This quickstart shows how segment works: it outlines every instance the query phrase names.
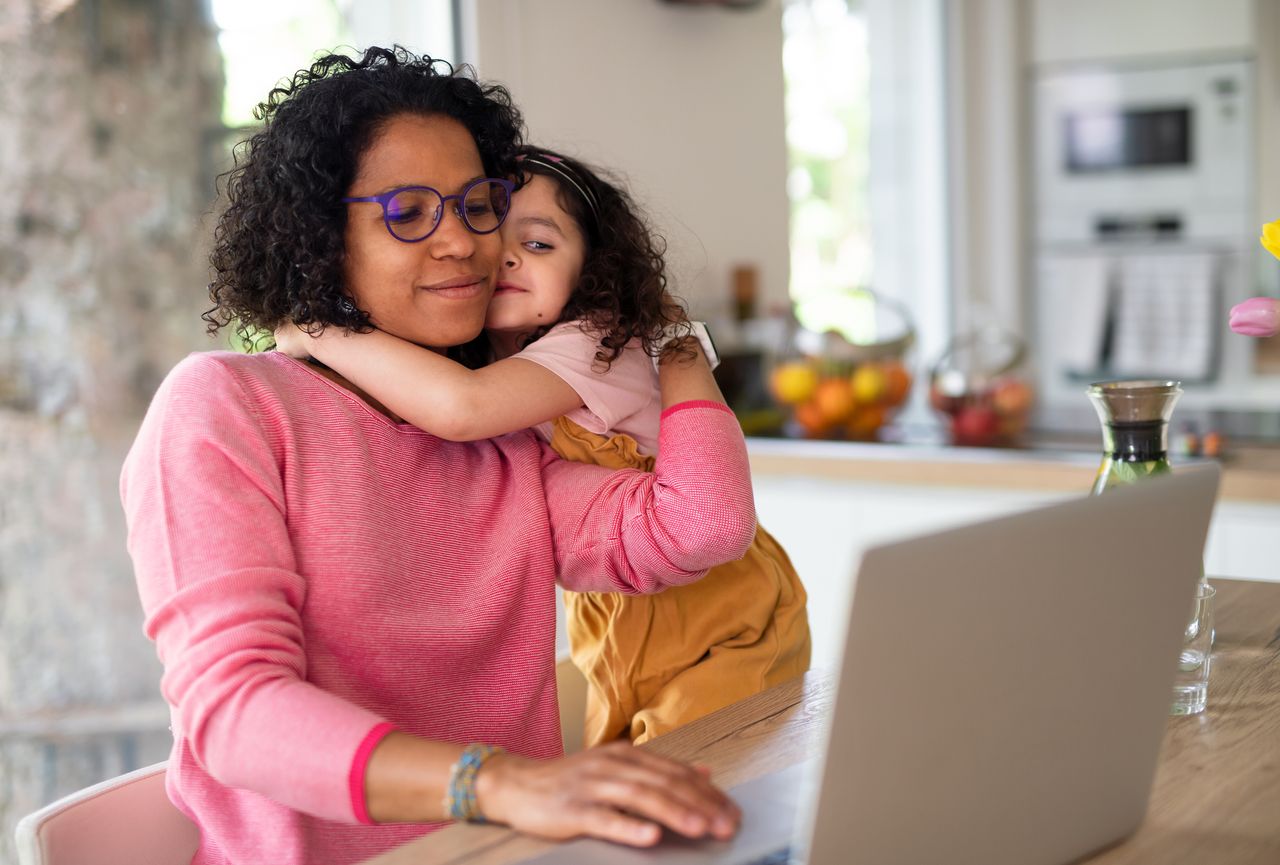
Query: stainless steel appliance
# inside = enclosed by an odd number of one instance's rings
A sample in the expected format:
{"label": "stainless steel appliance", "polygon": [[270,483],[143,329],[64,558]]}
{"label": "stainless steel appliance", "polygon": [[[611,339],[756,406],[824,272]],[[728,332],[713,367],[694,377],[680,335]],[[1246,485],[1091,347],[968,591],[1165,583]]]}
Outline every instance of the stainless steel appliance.
{"label": "stainless steel appliance", "polygon": [[1081,383],[1100,378],[1158,376],[1183,379],[1190,404],[1224,407],[1232,400],[1232,386],[1249,379],[1250,348],[1245,341],[1224,339],[1226,309],[1248,296],[1257,228],[1253,197],[1253,74],[1251,61],[1241,59],[1170,66],[1124,66],[1046,69],[1034,80],[1034,333],[1043,402],[1049,406],[1082,403]]}

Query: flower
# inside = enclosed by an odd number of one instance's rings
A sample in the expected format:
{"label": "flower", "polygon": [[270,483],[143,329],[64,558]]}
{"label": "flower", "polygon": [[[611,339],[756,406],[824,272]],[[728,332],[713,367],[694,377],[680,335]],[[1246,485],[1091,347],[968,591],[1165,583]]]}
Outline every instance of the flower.
{"label": "flower", "polygon": [[1261,245],[1271,253],[1275,257],[1280,258],[1280,219],[1263,225],[1263,232],[1260,238]]}
{"label": "flower", "polygon": [[[1280,333],[1280,300],[1268,297],[1255,297],[1233,307],[1230,312],[1230,329],[1237,334],[1255,337],[1270,337]],[[1276,239],[1280,241],[1280,227],[1275,223],[1270,223],[1267,228],[1276,228]],[[1280,253],[1272,246],[1266,247],[1280,258]],[[1265,235],[1262,242],[1267,246],[1267,239]]]}

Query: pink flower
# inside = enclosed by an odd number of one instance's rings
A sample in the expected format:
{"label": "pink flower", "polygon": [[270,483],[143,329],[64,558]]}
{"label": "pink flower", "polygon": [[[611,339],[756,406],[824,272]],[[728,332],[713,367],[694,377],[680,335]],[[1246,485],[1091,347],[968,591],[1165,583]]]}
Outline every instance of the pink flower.
{"label": "pink flower", "polygon": [[1280,333],[1280,300],[1268,297],[1255,297],[1233,307],[1230,312],[1230,328],[1234,333],[1254,337],[1270,337]]}

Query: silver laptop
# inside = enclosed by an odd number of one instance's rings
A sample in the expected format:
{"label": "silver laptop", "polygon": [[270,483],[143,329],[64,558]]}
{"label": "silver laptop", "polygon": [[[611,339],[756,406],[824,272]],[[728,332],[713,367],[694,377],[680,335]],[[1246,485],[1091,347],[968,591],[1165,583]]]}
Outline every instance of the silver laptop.
{"label": "silver laptop", "polygon": [[576,841],[532,862],[603,865],[635,863],[807,863],[811,865],[930,863],[1006,865],[1063,865],[1130,836],[1143,820],[1169,709],[1178,651],[1190,609],[1220,475],[1211,464],[1105,494],[871,548],[860,561],[851,601],[844,653],[823,757],[752,781],[730,791],[744,810],[743,828],[731,842],[694,842],[669,836],[655,848],[636,850],[596,841]]}

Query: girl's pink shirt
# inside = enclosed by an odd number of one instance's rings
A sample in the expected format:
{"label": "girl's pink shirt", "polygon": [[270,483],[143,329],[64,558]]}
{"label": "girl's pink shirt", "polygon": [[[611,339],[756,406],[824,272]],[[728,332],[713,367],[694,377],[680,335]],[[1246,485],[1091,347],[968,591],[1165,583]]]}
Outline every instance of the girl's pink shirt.
{"label": "girl's pink shirt", "polygon": [[656,473],[616,471],[562,461],[527,431],[477,443],[451,443],[391,420],[303,364],[274,353],[250,356],[217,352],[189,356],[166,378],[153,402],[123,469],[122,494],[146,629],[164,666],[161,689],[171,707],[175,740],[168,771],[169,796],[201,827],[202,843],[196,863],[351,863],[376,855],[440,825],[364,825],[364,765],[380,738],[394,728],[429,739],[497,744],[530,757],[551,758],[561,753],[554,671],[555,580],[579,590],[650,592],[696,580],[711,566],[743,555],[756,527],[744,442],[733,415],[715,403],[685,403],[665,413]]}
{"label": "girl's pink shirt", "polygon": [[[642,454],[658,454],[659,419],[661,412],[661,396],[653,360],[644,350],[639,339],[632,340],[606,371],[594,359],[598,348],[598,338],[583,330],[580,322],[565,322],[554,327],[514,356],[534,362],[557,375],[577,392],[584,405],[566,416],[590,432],[608,436],[622,433],[634,438]],[[537,431],[544,440],[551,440],[552,423],[538,425]]]}

